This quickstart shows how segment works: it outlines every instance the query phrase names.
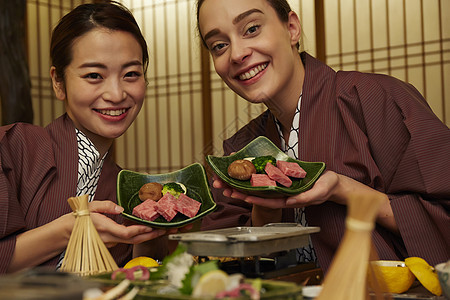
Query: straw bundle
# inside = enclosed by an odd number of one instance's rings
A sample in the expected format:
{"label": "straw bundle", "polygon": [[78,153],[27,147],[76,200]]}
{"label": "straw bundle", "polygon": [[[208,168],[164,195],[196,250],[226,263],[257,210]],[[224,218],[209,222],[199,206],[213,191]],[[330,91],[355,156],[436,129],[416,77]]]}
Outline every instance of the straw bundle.
{"label": "straw bundle", "polygon": [[[368,273],[369,257],[374,255],[372,245],[371,234],[375,224],[376,215],[380,206],[383,201],[377,193],[368,193],[366,194],[350,195],[348,202],[348,210],[346,220],[346,230],[340,245],[324,280],[322,291],[316,299],[319,300],[329,299],[338,300],[365,300],[369,298],[367,286],[367,277]],[[383,299],[381,293],[377,292],[377,299]]]}
{"label": "straw bundle", "polygon": [[88,207],[88,196],[84,195],[79,197],[72,197],[68,199],[70,205],[76,218],[73,230],[72,231],[61,268],[62,271],[74,273],[83,276],[91,275],[106,272],[110,272],[119,269],[110,253],[100,237],[92,221]]}

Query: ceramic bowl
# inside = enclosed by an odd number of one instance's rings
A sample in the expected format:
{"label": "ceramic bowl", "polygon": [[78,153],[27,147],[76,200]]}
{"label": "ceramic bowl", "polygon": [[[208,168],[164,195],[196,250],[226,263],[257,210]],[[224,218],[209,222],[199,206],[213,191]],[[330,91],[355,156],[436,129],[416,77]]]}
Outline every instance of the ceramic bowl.
{"label": "ceramic bowl", "polygon": [[[176,228],[184,226],[201,218],[215,210],[216,204],[212,197],[204,167],[197,162],[182,169],[173,172],[161,174],[149,174],[136,172],[128,170],[121,170],[117,179],[117,196],[118,204],[124,208],[123,215],[126,218],[145,225],[158,228]],[[187,189],[186,195],[193,199],[202,203],[198,214],[191,219],[179,213],[170,222],[166,220],[161,216],[153,221],[148,221],[132,215],[133,208],[141,203],[138,193],[140,188],[145,184],[151,182],[157,182],[162,184],[170,182],[175,182],[182,183]]]}
{"label": "ceramic bowl", "polygon": [[444,297],[446,297],[446,299],[450,299],[450,259],[449,261],[445,263],[441,263],[435,266],[435,269],[437,273]]}
{"label": "ceramic bowl", "polygon": [[[378,260],[370,262],[372,269],[374,272],[375,277],[369,276],[368,279],[368,283],[369,287],[373,290],[379,284],[381,289],[384,292],[399,294],[403,293],[409,290],[415,280],[415,276],[409,269],[406,265],[404,261],[386,260]],[[377,279],[377,283],[373,280],[376,278]],[[373,275],[372,274],[369,269],[369,274]]]}

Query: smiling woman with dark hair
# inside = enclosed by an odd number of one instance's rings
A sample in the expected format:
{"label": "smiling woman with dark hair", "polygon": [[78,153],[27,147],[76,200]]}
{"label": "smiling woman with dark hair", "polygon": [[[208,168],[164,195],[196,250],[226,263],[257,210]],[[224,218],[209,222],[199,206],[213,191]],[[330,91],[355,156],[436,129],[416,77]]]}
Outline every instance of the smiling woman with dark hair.
{"label": "smiling woman with dark hair", "polygon": [[298,53],[298,43],[301,33],[300,20],[285,0],[199,0],[197,6],[198,29],[204,44],[210,52],[216,72],[231,89],[249,102],[265,104],[268,110],[238,131],[234,136],[224,142],[225,156],[239,150],[259,135],[266,136],[291,157],[304,161],[324,161],[328,169],[309,191],[287,198],[267,199],[244,195],[231,189],[218,179],[214,181],[214,191],[218,209],[203,220],[203,229],[250,225],[258,226],[273,222],[295,221],[304,225],[321,227],[320,233],[312,234],[310,246],[298,250],[298,261],[315,261],[326,271],[344,233],[347,197],[351,193],[370,193],[383,199],[384,203],[377,217],[377,225],[373,235],[374,243],[381,259],[401,260],[409,256],[419,256],[434,264],[447,260],[450,252],[449,218],[450,200],[450,131],[434,114],[423,97],[413,86],[386,75],[355,72],[335,71],[305,52]]}
{"label": "smiling woman with dark hair", "polygon": [[[65,103],[66,113],[44,128],[27,124],[18,123],[0,128],[0,239],[0,273],[12,272],[35,266],[47,266],[56,267],[62,260],[75,220],[67,198],[88,194],[90,215],[103,241],[109,248],[118,265],[122,265],[132,257],[133,244],[139,248],[139,244],[164,235],[166,230],[157,230],[141,225],[124,226],[120,213],[124,209],[116,204],[116,177],[121,168],[114,163],[111,149],[114,140],[123,134],[135,120],[143,104],[146,87],[145,75],[148,63],[147,45],[133,16],[125,7],[117,3],[82,4],[63,17],[53,31],[51,43],[51,54],[52,64],[50,72],[56,97]],[[160,251],[158,259],[167,255],[165,242],[161,241],[153,250]]]}

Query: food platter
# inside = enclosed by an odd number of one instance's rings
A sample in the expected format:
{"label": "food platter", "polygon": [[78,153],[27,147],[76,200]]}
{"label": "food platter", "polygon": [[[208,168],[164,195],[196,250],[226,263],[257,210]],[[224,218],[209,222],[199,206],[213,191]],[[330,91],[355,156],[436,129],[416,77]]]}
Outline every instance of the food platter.
{"label": "food platter", "polygon": [[[260,299],[277,299],[281,300],[286,299],[301,299],[301,293],[302,287],[293,283],[276,281],[262,280],[261,282],[263,291],[265,291],[260,295]],[[144,299],[168,299],[187,300],[200,299],[188,295],[176,294],[162,294],[159,292],[163,286],[153,286],[142,290],[139,294]],[[232,298],[238,300],[250,299],[250,297],[243,296],[238,298]],[[247,278],[247,283],[251,283],[253,280]]]}
{"label": "food platter", "polygon": [[[321,162],[307,162],[293,159],[287,155],[268,139],[263,136],[259,136],[239,151],[229,156],[220,156],[207,155],[206,160],[216,174],[226,183],[232,187],[244,193],[251,195],[267,198],[276,198],[290,196],[298,194],[310,189],[316,180],[318,179],[325,169],[325,163]],[[235,179],[229,176],[227,170],[229,165],[234,161],[238,159],[247,159],[253,157],[266,156],[270,155],[279,160],[298,163],[307,173],[306,177],[302,179],[293,179],[291,187],[275,186],[253,187],[249,180],[245,181]]]}
{"label": "food platter", "polygon": [[[125,170],[120,171],[117,180],[117,196],[118,204],[124,208],[123,215],[126,218],[151,227],[160,228],[176,228],[181,227],[196,221],[215,210],[216,204],[212,197],[204,167],[198,163],[194,163],[182,169],[173,172],[161,174],[149,174]],[[194,217],[190,218],[178,213],[171,222],[167,221],[161,216],[153,221],[148,221],[133,215],[133,208],[141,203],[138,193],[143,184],[151,182],[158,182],[162,184],[169,182],[173,182],[182,183],[187,189],[186,195],[193,199],[198,201],[202,204],[198,213]]]}
{"label": "food platter", "polygon": [[[156,281],[148,280],[143,282],[137,280],[131,282],[131,285],[141,287],[135,299],[137,300],[142,299],[154,300],[157,299],[163,300],[167,299],[186,300],[195,300],[201,298],[196,298],[189,295],[185,295],[180,293],[175,290],[168,288],[168,282],[165,280],[154,280]],[[275,299],[284,300],[282,299],[291,300],[302,299],[301,295],[302,287],[294,283],[288,282],[265,280],[261,280],[262,292],[259,299]],[[101,275],[93,276],[88,280],[106,285],[117,285],[121,280],[110,280],[110,274],[103,274]],[[246,300],[251,298],[243,296],[238,298],[232,298],[236,300]],[[246,279],[249,284],[255,279]]]}

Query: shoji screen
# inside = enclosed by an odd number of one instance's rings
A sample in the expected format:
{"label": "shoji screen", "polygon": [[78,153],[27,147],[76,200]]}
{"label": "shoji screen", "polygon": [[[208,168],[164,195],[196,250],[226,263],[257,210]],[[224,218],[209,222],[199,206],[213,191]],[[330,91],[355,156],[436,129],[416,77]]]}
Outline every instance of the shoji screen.
{"label": "shoji screen", "polygon": [[336,69],[355,70],[388,74],[412,84],[422,93],[436,114],[449,126],[450,119],[450,22],[448,15],[450,8],[450,1],[444,0],[325,0],[326,59],[328,64]]}

